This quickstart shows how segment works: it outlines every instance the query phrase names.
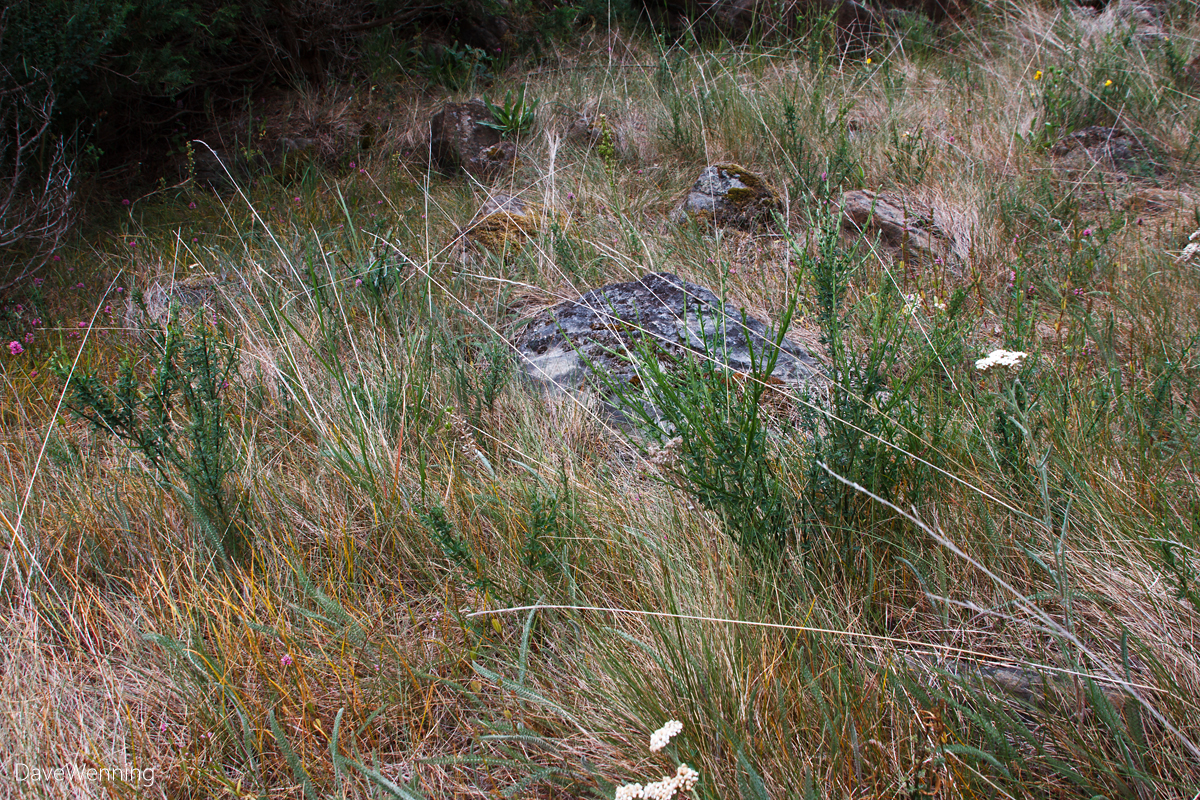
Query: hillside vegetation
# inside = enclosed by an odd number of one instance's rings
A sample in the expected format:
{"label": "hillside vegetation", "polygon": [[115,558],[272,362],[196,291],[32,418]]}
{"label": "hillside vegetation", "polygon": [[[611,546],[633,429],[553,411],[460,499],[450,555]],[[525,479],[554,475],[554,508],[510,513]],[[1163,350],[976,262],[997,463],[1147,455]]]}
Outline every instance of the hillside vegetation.
{"label": "hillside vegetation", "polygon": [[[537,50],[493,61],[457,48],[374,52],[374,80],[283,94],[227,123],[222,147],[241,163],[218,193],[196,174],[210,141],[180,148],[182,182],[98,204],[83,229],[0,305],[0,446],[4,474],[0,702],[0,795],[18,797],[227,798],[615,798],[687,766],[677,798],[1196,797],[1200,775],[1200,262],[1187,239],[1200,225],[1200,12],[1184,0],[1139,11],[1114,0],[1104,12],[1069,5],[993,2],[936,29],[918,15],[897,14],[870,44],[847,44],[820,18],[789,39],[678,41],[596,21],[546,31]],[[529,388],[510,343],[535,312],[601,285],[671,271],[788,332],[822,360],[827,380],[803,393],[689,362],[643,387],[678,425],[665,433],[631,401],[622,424],[589,394],[549,395]],[[509,120],[519,162],[495,180],[441,173],[427,164],[428,119],[446,101],[507,98],[532,112]],[[748,232],[671,220],[671,212],[707,164],[742,164],[783,197],[776,224]],[[866,189],[922,209],[946,244],[935,259],[842,224],[844,193]],[[522,228],[480,238],[468,229],[479,207],[503,191],[540,209]],[[259,142],[289,137],[314,140],[278,165],[263,168]],[[1107,156],[1087,138],[1095,126],[1134,143]],[[672,719],[683,725],[662,749],[649,750],[650,735]],[[581,114],[596,124],[594,141],[565,135]]]}

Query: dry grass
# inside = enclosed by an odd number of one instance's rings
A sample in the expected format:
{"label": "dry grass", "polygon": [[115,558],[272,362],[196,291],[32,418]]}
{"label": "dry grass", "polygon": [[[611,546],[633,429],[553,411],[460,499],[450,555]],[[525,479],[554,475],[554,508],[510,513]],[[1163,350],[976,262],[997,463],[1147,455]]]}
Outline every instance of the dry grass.
{"label": "dry grass", "polygon": [[[199,191],[131,213],[75,251],[30,299],[52,323],[3,365],[3,634],[0,795],[59,797],[611,797],[616,785],[653,779],[685,761],[701,773],[697,797],[1194,796],[1200,783],[1196,509],[1196,273],[1172,260],[1198,222],[1187,208],[1137,215],[1104,198],[1157,183],[1198,196],[1196,89],[1171,81],[1156,40],[1141,39],[1131,92],[1115,110],[1172,158],[1169,176],[1064,180],[1040,141],[1042,72],[1063,65],[1078,82],[1113,52],[1111,15],[1072,21],[1060,7],[1013,6],[939,41],[918,32],[885,38],[864,57],[769,48],[663,49],[633,32],[593,33],[529,71],[527,95],[542,102],[515,173],[493,184],[428,172],[421,153],[423,121],[441,98],[400,82],[395,106],[333,90],[270,112],[272,126],[315,132],[328,165],[221,200]],[[789,235],[814,250],[813,214],[836,213],[837,189],[889,189],[932,207],[957,263],[917,272],[882,244],[865,243],[844,301],[850,341],[870,346],[873,308],[899,314],[899,294],[926,296],[901,341],[897,381],[933,341],[952,341],[944,376],[919,384],[890,441],[913,482],[893,487],[894,508],[858,493],[837,519],[815,512],[809,443],[784,437],[773,455],[805,539],[780,563],[764,564],[734,546],[717,511],[703,507],[667,463],[653,463],[588,400],[540,397],[512,378],[488,379],[508,337],[539,308],[603,284],[665,269],[723,292],[753,313],[775,319],[801,289],[794,338],[823,347],[818,301],[785,235],[678,228],[666,216],[706,163],[730,160],[759,171],[786,192]],[[76,370],[111,377],[127,357],[145,378],[159,358],[128,295],[182,279],[206,281],[205,311],[239,347],[236,370],[223,394],[236,463],[226,485],[256,538],[252,559],[226,570],[208,543],[180,479],[68,413],[50,365],[59,346]],[[486,199],[503,190],[544,207],[558,224],[468,247],[464,232]],[[1032,352],[1021,401],[1010,378],[974,374],[972,360],[1002,345]],[[579,113],[606,113],[618,144],[611,163],[564,134]],[[1026,704],[985,678],[991,665],[1015,666],[1046,691]],[[1198,51],[1195,15],[1175,14],[1168,37],[1185,62]],[[645,738],[669,718],[685,724],[664,755],[647,755]],[[68,770],[65,778],[17,782],[17,764]],[[344,150],[372,115],[378,131],[369,153]],[[932,305],[964,291],[957,324]],[[997,419],[1021,420],[1026,439],[1003,440]],[[524,78],[516,66],[489,91],[494,99]],[[117,770],[99,783],[79,771]]]}

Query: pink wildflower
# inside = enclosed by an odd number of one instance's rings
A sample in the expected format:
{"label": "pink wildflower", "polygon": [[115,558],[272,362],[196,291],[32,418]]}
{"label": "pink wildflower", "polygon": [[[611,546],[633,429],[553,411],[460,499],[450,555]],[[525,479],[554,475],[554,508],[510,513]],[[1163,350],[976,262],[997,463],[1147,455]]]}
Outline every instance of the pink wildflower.
{"label": "pink wildflower", "polygon": [[24,348],[19,342],[15,341],[11,341],[8,345],[9,353],[14,356],[19,355],[24,352]]}
{"label": "pink wildflower", "polygon": [[285,654],[280,660],[280,664],[285,667],[293,665],[293,660],[290,654]]}

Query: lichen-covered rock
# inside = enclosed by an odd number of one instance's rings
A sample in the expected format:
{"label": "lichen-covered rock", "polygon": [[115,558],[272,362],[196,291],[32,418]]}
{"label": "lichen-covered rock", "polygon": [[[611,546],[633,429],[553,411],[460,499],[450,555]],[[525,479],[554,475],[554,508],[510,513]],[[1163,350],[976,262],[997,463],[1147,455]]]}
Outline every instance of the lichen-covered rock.
{"label": "lichen-covered rock", "polygon": [[466,233],[473,241],[491,248],[501,247],[510,242],[536,236],[546,224],[557,220],[558,216],[541,204],[506,193],[498,193],[489,197],[466,228]]}
{"label": "lichen-covered rock", "polygon": [[932,210],[920,208],[918,204],[893,194],[879,194],[866,190],[853,190],[843,194],[841,201],[843,217],[843,227],[862,234],[878,234],[884,244],[901,249],[919,260],[930,260],[949,250],[950,244],[932,220]]}
{"label": "lichen-covered rock", "polygon": [[[610,285],[591,291],[575,300],[565,301],[537,315],[513,341],[527,376],[555,394],[579,388],[587,383],[590,365],[605,372],[611,380],[635,384],[640,380],[637,360],[630,357],[649,343],[662,364],[671,364],[690,353],[717,360],[735,374],[746,374],[752,371],[751,349],[758,361],[773,351],[772,334],[764,323],[725,306],[713,292],[670,273],[654,273],[637,280]],[[770,380],[780,386],[801,386],[820,379],[820,365],[808,351],[785,339]]]}
{"label": "lichen-covered rock", "polygon": [[709,166],[704,169],[683,201],[670,217],[679,224],[692,218],[720,226],[728,226],[749,230],[774,225],[774,214],[782,211],[782,204],[777,194],[761,177],[736,164],[724,163]]}
{"label": "lichen-covered rock", "polygon": [[511,167],[516,159],[515,145],[502,139],[499,131],[487,126],[484,122],[494,122],[494,117],[482,101],[474,100],[468,102],[447,104],[430,120],[430,151],[433,161],[441,168],[448,171],[463,170],[476,176],[490,176]]}

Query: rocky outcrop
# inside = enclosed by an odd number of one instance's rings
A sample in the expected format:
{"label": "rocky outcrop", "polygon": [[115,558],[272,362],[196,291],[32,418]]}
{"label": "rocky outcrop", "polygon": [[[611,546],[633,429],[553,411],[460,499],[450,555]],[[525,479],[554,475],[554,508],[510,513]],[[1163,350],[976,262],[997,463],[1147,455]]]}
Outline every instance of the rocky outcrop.
{"label": "rocky outcrop", "polygon": [[[714,359],[736,374],[750,374],[753,360],[760,360],[773,350],[772,333],[764,323],[725,306],[713,292],[670,273],[654,273],[637,280],[605,286],[540,312],[514,340],[526,376],[554,394],[586,386],[591,369],[602,370],[613,381],[636,385],[640,379],[637,355],[647,347],[665,367],[690,355]],[[820,366],[816,359],[801,347],[785,340],[770,378],[772,384],[798,386],[819,380]],[[591,381],[594,389],[601,382]]]}
{"label": "rocky outcrop", "polygon": [[502,140],[500,132],[483,123],[495,122],[494,117],[482,101],[474,100],[468,102],[447,104],[430,120],[430,152],[433,162],[442,169],[448,171],[462,170],[480,177],[491,176],[512,167],[516,159],[516,149],[513,143]]}
{"label": "rocky outcrop", "polygon": [[843,214],[843,227],[860,234],[878,235],[885,245],[902,249],[911,258],[929,261],[949,251],[950,243],[934,223],[932,210],[922,208],[914,202],[893,194],[885,193],[878,194],[867,190],[855,190],[844,193],[841,199]]}
{"label": "rocky outcrop", "polygon": [[730,226],[746,230],[752,230],[775,225],[774,215],[782,211],[782,204],[778,196],[761,177],[736,164],[723,163],[706,167],[681,203],[671,214],[672,222],[683,223],[690,219],[720,226]]}

